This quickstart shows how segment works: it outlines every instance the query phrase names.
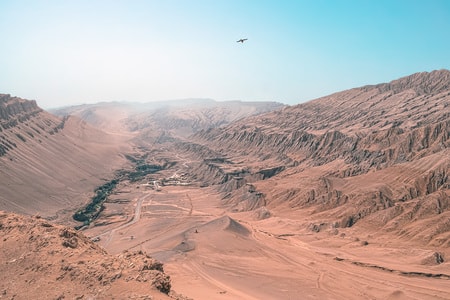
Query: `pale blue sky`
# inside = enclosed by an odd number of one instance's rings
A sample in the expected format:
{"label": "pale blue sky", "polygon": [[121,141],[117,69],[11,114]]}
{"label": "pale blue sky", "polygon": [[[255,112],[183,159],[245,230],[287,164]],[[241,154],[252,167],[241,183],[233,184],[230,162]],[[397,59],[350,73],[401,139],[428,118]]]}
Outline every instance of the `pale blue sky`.
{"label": "pale blue sky", "polygon": [[[277,101],[289,104],[295,104],[349,88],[390,81],[416,72],[450,68],[450,1],[427,0],[334,0],[289,1],[285,0],[212,0],[82,1],[42,1],[0,0],[0,92],[38,101],[41,107],[48,108],[74,104],[104,101],[149,101],[186,98],[211,98],[216,100]],[[249,38],[244,44],[236,43],[239,38]]]}

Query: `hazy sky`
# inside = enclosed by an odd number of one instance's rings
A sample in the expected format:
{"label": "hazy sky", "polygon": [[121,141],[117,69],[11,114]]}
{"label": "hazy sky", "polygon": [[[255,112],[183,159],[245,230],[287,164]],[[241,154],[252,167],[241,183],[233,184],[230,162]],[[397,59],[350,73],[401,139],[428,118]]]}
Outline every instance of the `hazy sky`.
{"label": "hazy sky", "polygon": [[[450,1],[444,0],[331,0],[327,1],[277,0],[215,0],[79,1],[42,1],[0,0],[0,92],[35,100],[44,108],[103,101],[148,101],[187,98],[211,98],[217,100],[242,100],[249,101],[272,100],[290,104],[295,104],[353,87],[390,81],[412,73],[437,69],[450,69]],[[249,38],[244,44],[235,42],[241,38]]]}

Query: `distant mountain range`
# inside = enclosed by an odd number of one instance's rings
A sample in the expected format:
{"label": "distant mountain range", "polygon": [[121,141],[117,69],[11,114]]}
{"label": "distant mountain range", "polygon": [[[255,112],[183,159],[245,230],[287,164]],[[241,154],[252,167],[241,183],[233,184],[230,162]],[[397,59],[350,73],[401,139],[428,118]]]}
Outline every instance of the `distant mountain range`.
{"label": "distant mountain range", "polygon": [[68,115],[74,115],[95,126],[104,130],[123,131],[146,131],[147,135],[158,135],[163,132],[174,136],[185,137],[202,129],[214,128],[229,124],[234,121],[274,110],[284,107],[283,104],[275,102],[255,102],[229,101],[219,102],[209,99],[183,99],[179,100],[142,103],[120,102],[108,102],[84,105],[62,108],[55,110],[51,110],[52,113],[61,117]]}

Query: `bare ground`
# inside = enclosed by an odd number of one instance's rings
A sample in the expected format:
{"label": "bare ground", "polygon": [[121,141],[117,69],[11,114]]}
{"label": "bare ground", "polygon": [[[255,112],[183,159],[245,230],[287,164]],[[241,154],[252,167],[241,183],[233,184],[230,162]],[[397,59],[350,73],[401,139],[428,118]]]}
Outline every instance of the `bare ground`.
{"label": "bare ground", "polygon": [[[107,205],[100,219],[84,232],[88,235],[101,238],[98,243],[111,253],[119,253],[125,250],[143,250],[165,263],[166,272],[171,275],[174,291],[195,299],[450,299],[450,274],[448,261],[437,265],[435,257],[436,249],[404,241],[392,236],[355,228],[334,228],[325,226],[320,232],[308,229],[308,210],[287,213],[281,209],[272,211],[272,217],[260,220],[256,211],[233,213],[221,201],[221,195],[212,188],[202,188],[195,186],[164,186],[159,192],[138,183],[122,184],[123,194],[119,189],[114,197],[131,200]],[[444,257],[450,257],[450,253],[445,249],[439,249]],[[178,164],[187,169],[188,164]]]}

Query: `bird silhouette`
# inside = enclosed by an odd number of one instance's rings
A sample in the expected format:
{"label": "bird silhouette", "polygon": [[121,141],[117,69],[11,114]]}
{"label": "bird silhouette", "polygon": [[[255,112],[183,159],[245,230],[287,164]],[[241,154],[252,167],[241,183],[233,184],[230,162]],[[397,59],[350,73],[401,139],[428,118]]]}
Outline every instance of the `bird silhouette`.
{"label": "bird silhouette", "polygon": [[236,42],[240,43],[238,42],[243,43],[247,40],[249,39],[245,38],[244,39],[240,39]]}

